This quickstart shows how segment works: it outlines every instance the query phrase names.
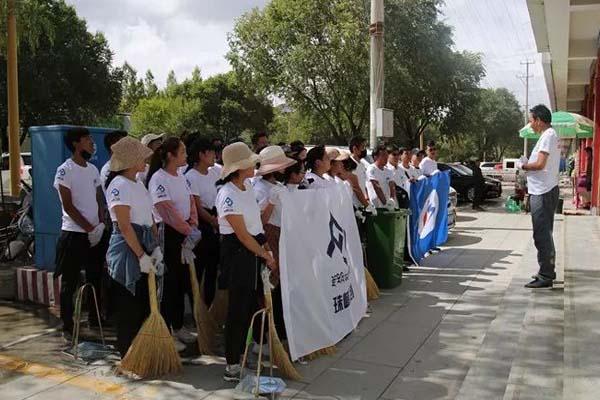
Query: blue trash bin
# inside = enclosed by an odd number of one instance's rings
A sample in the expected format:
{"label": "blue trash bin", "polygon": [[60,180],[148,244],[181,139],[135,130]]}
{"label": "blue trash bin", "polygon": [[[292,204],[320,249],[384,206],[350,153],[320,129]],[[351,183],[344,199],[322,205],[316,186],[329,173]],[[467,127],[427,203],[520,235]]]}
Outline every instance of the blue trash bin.
{"label": "blue trash bin", "polygon": [[[34,263],[37,268],[51,271],[55,270],[55,256],[56,244],[60,234],[62,214],[60,200],[57,192],[53,186],[56,169],[72,154],[64,143],[64,136],[67,131],[76,126],[64,125],[55,125],[51,126],[40,126],[28,128],[31,138],[33,180],[33,214],[35,230],[35,248]],[[115,129],[109,128],[86,127],[90,132],[96,144],[96,152],[90,161],[100,170],[109,158],[108,153],[104,146],[104,136]]]}

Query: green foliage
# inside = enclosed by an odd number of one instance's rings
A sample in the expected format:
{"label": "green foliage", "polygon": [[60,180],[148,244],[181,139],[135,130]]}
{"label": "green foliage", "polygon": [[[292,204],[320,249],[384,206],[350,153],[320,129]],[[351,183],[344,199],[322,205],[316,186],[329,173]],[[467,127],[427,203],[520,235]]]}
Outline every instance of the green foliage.
{"label": "green foliage", "polygon": [[180,83],[176,81],[174,72],[169,74],[167,86],[163,91],[157,91],[152,95],[146,90],[138,101],[132,114],[133,133],[140,134],[151,132],[165,132],[171,134],[180,134],[184,132],[199,132],[206,135],[219,135],[226,141],[241,136],[244,131],[254,132],[267,129],[274,116],[271,102],[265,97],[258,95],[254,89],[240,81],[234,72],[216,75],[205,80],[201,77],[200,70],[196,67],[191,77]]}
{"label": "green foliage", "polygon": [[368,72],[369,58],[367,29],[369,25],[364,0],[273,0],[260,12],[257,8],[239,18],[229,40],[231,50],[228,57],[235,70],[242,76],[256,84],[261,91],[284,98],[289,105],[314,120],[319,120],[325,128],[326,140],[336,143],[344,142],[348,136],[365,132],[368,124],[368,93],[369,87]]}
{"label": "green foliage", "polygon": [[[121,71],[112,67],[112,53],[104,36],[100,33],[93,34],[87,31],[86,22],[78,17],[74,8],[59,0],[39,0],[36,2],[44,11],[44,17],[54,33],[53,38],[43,34],[37,37],[37,47],[34,49],[29,41],[22,41],[20,45],[18,70],[19,80],[19,97],[21,125],[26,133],[28,126],[51,124],[94,124],[98,121],[110,119],[117,111],[121,96]],[[0,55],[0,131],[6,132],[6,59]],[[22,6],[30,1],[18,2]]]}
{"label": "green foliage", "polygon": [[132,122],[132,134],[136,136],[141,136],[149,132],[162,133],[166,133],[169,135],[179,135],[186,130],[201,130],[203,126],[200,116],[202,110],[200,102],[194,99],[186,99],[182,97],[174,97],[159,96],[155,97],[141,99],[131,116]]}
{"label": "green foliage", "polygon": [[[58,2],[64,6],[64,1],[60,0],[15,0],[16,13],[17,19],[17,34],[20,41],[26,44],[30,51],[34,51],[39,46],[41,37],[44,37],[52,42],[55,35],[56,26],[53,21],[52,12],[53,4]],[[8,0],[0,0],[0,54],[5,55],[6,53]]]}
{"label": "green foliage", "polygon": [[[229,40],[231,49],[228,57],[235,70],[266,92],[282,98],[295,110],[322,128],[310,132],[316,142],[344,143],[350,135],[367,134],[369,121],[369,40],[368,27],[370,8],[365,0],[274,0],[261,11],[255,9],[239,19]],[[478,83],[485,73],[478,55],[452,51],[451,28],[438,19],[441,0],[386,0],[385,5],[385,107],[394,109],[396,141],[406,145],[416,146],[420,134],[433,124],[438,124],[449,118],[459,123],[476,97]]]}
{"label": "green foliage", "polygon": [[[468,113],[462,121],[460,126],[456,125],[450,128],[443,124],[440,131],[441,149],[441,156],[451,161],[463,161],[475,155],[482,160],[498,161],[505,157],[517,157],[521,152],[522,141],[518,136],[518,130],[523,126],[523,116],[517,100],[514,95],[502,87],[501,89],[480,89],[475,102],[468,108]],[[458,127],[458,130],[449,130]]]}

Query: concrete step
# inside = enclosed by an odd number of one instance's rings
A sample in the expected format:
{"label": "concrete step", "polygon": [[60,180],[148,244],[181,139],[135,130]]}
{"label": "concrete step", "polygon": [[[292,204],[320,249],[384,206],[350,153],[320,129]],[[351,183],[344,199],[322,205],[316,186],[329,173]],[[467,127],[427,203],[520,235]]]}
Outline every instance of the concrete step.
{"label": "concrete step", "polygon": [[[527,359],[527,354],[534,358],[545,351],[555,354],[556,349],[555,342],[561,342],[563,332],[548,334],[538,331],[543,329],[547,322],[546,317],[558,318],[554,308],[559,307],[562,311],[562,289],[533,292],[523,287],[530,279],[530,275],[537,271],[536,251],[530,238],[527,248],[511,279],[494,320],[491,323],[474,361],[471,365],[456,398],[465,400],[478,399],[529,398],[524,396],[511,396],[511,392],[520,393],[519,389],[527,383],[519,379],[528,369],[529,365],[521,362]],[[546,338],[547,343],[543,341],[537,346],[532,347],[532,341],[536,336]],[[535,354],[528,354],[527,349],[534,349]],[[558,229],[555,235],[557,242],[560,236]],[[562,346],[560,352],[560,359],[562,364]]]}
{"label": "concrete step", "polygon": [[569,240],[567,244],[565,276],[565,286],[564,359],[564,378],[563,399],[575,400],[598,399],[598,389],[600,385],[600,349],[598,345],[600,334],[600,307],[598,306],[600,297],[600,245],[600,219],[596,217],[587,217],[577,216],[569,217],[566,229]]}

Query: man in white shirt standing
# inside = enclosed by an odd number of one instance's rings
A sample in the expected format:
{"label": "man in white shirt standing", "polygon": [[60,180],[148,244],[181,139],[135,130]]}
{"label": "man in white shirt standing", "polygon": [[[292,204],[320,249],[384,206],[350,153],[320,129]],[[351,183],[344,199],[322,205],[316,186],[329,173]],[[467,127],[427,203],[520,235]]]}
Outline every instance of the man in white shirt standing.
{"label": "man in white shirt standing", "polygon": [[388,160],[388,153],[385,145],[379,144],[372,152],[375,162],[368,167],[366,172],[367,180],[367,190],[371,204],[377,208],[386,207],[390,209],[396,208],[395,194],[395,185],[390,173],[385,167]]}
{"label": "man in white shirt standing", "polygon": [[415,182],[421,176],[421,172],[411,165],[411,161],[412,153],[410,150],[403,148],[399,149],[400,157],[400,161],[399,168],[411,182]]}
{"label": "man in white shirt standing", "polygon": [[437,161],[437,150],[433,141],[430,141],[427,146],[427,156],[420,163],[419,167],[423,175],[427,176],[431,176],[434,172],[438,170]]}
{"label": "man in white shirt standing", "polygon": [[359,136],[354,136],[349,143],[349,149],[351,153],[351,159],[355,162],[357,166],[353,173],[357,176],[359,188],[353,188],[353,203],[355,208],[368,207],[369,203],[367,196],[366,185],[367,180],[366,173],[366,167],[369,165],[364,163],[364,158],[367,154],[366,147],[366,143],[365,139]]}
{"label": "man in white shirt standing", "polygon": [[553,238],[554,215],[559,199],[559,185],[560,145],[558,136],[551,125],[552,115],[549,109],[543,105],[537,105],[530,110],[529,120],[532,128],[536,133],[541,135],[531,154],[529,161],[519,165],[527,174],[528,189],[533,228],[534,243],[538,251],[538,257],[539,271],[532,281],[524,287],[530,288],[551,288],[556,277],[555,270],[555,261],[556,253]]}
{"label": "man in white shirt standing", "polygon": [[[105,226],[102,221],[104,214],[104,194],[101,188],[100,176],[97,168],[88,162],[94,152],[94,142],[88,130],[84,128],[71,128],[65,135],[65,145],[74,154],[57,168],[54,185],[59,195],[62,206],[62,232],[57,244],[56,253],[56,267],[55,276],[61,277],[61,291],[60,295],[61,307],[60,312],[63,323],[63,336],[67,342],[71,340],[73,329],[73,296],[79,284],[81,268],[85,269],[86,281],[94,286],[97,296],[101,295],[100,284],[106,251],[105,240],[109,237],[104,235]],[[90,325],[98,324],[96,311],[92,305],[89,312]],[[98,305],[102,303],[98,298]]]}

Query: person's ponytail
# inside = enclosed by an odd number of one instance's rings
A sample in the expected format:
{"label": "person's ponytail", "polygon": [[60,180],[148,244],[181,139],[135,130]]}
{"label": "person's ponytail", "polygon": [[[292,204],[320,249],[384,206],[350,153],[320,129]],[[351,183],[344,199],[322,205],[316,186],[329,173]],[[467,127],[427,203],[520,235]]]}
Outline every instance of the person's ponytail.
{"label": "person's ponytail", "polygon": [[145,186],[148,188],[150,181],[152,177],[159,169],[163,167],[163,157],[164,151],[162,143],[154,152],[151,158],[149,166],[149,170],[146,179]]}
{"label": "person's ponytail", "polygon": [[125,171],[123,170],[121,171],[110,171],[107,177],[105,184],[105,190],[107,190],[110,184],[117,176],[122,175],[122,173]]}

